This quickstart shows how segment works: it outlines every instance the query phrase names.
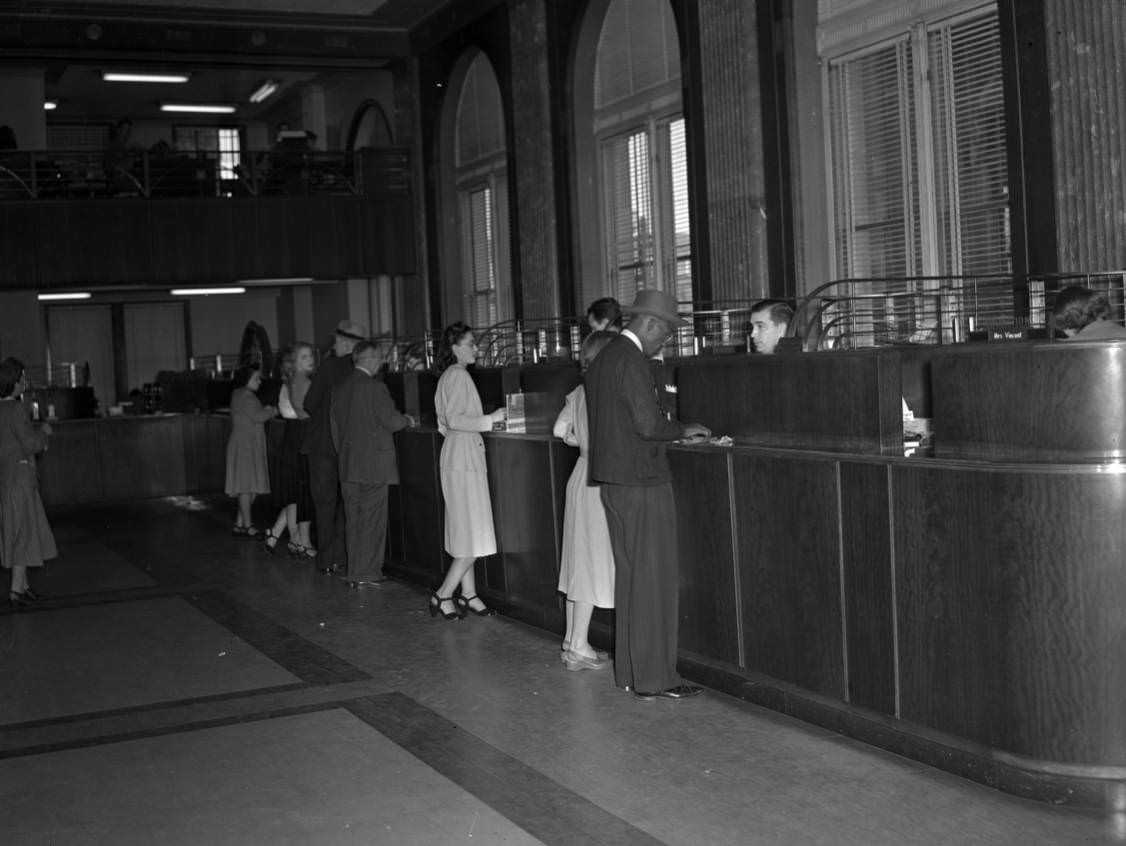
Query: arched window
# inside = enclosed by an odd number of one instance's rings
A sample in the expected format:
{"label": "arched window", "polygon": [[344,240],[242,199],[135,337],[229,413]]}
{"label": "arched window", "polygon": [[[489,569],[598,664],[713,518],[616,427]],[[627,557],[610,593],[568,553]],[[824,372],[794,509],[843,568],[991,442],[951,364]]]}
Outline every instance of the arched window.
{"label": "arched window", "polygon": [[577,120],[591,123],[575,127],[578,134],[594,132],[593,167],[597,189],[601,265],[597,288],[588,282],[583,294],[586,301],[609,294],[628,304],[640,288],[659,288],[674,294],[681,301],[692,301],[691,248],[685,131],[681,100],[680,58],[675,20],[668,0],[613,0],[592,3],[589,14],[601,21],[596,30],[590,20],[587,32],[598,34],[593,47],[593,80],[584,68],[582,42],[576,66],[576,92],[591,91],[592,109],[576,108]]}
{"label": "arched window", "polygon": [[465,317],[475,328],[483,328],[511,318],[511,284],[505,132],[501,95],[495,74],[487,58],[479,52],[466,71],[458,101],[455,122],[454,161]]}
{"label": "arched window", "polygon": [[389,120],[381,105],[374,100],[367,100],[359,106],[351,122],[348,133],[347,150],[352,151],[368,148],[388,147],[394,142]]}

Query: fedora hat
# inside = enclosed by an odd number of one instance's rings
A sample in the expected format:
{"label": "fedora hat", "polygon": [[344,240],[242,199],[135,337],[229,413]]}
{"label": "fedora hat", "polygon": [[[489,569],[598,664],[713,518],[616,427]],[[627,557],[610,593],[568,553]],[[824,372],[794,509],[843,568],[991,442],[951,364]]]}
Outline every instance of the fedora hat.
{"label": "fedora hat", "polygon": [[633,314],[643,314],[657,317],[667,322],[671,328],[678,328],[688,325],[687,321],[679,317],[676,298],[665,292],[653,289],[645,289],[637,292],[634,302],[626,309]]}
{"label": "fedora hat", "polygon": [[346,319],[339,322],[336,327],[335,334],[345,338],[359,341],[367,339],[367,328],[361,324]]}

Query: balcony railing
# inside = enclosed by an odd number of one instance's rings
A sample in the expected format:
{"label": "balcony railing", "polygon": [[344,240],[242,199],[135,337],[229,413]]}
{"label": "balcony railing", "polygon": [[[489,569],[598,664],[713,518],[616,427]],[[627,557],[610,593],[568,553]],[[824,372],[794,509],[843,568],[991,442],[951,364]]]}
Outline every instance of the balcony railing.
{"label": "balcony railing", "polygon": [[[370,190],[396,190],[409,176],[405,150],[393,149],[361,152],[270,150],[235,153],[155,151],[112,154],[96,151],[0,151],[0,200],[37,200],[44,199],[278,196],[297,196],[335,194],[355,195],[364,193],[363,177],[366,172]],[[360,160],[364,155],[372,158],[375,166],[363,167]]]}

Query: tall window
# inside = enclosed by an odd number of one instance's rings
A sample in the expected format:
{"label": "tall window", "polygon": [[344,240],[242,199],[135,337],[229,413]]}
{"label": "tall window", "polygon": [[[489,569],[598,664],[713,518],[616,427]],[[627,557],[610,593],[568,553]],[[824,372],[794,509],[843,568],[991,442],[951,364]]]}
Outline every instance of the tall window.
{"label": "tall window", "polygon": [[656,287],[673,292],[679,301],[692,301],[691,248],[688,213],[687,174],[683,118],[676,118],[648,122],[645,127],[603,142],[603,170],[606,180],[608,265],[613,293],[621,302],[630,302],[638,289]]}
{"label": "tall window", "polygon": [[458,105],[456,121],[456,173],[463,274],[463,294],[466,319],[476,328],[484,328],[510,318],[511,284],[508,232],[507,180],[503,113],[498,83],[488,60],[481,53],[468,68]]}
{"label": "tall window", "polygon": [[600,148],[600,178],[603,212],[605,285],[599,290],[584,290],[587,300],[609,294],[628,304],[640,288],[658,288],[672,293],[682,302],[692,301],[691,249],[684,119],[680,113],[680,75],[675,23],[668,0],[613,0],[608,6],[597,49],[595,75],[595,129]]}
{"label": "tall window", "polygon": [[836,276],[843,277],[948,276],[1009,272],[1011,257],[999,28],[995,6],[962,15],[914,25],[894,37],[827,61]]}

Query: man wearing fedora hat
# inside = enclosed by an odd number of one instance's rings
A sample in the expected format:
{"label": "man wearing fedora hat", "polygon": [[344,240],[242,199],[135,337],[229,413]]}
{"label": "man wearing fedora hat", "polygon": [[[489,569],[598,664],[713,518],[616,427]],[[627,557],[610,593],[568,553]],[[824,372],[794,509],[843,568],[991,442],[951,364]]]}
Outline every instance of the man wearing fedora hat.
{"label": "man wearing fedora hat", "polygon": [[632,690],[639,699],[681,699],[700,694],[701,688],[684,684],[677,673],[678,601],[679,578],[676,512],[665,445],[682,437],[709,436],[711,431],[699,424],[683,424],[662,414],[648,361],[684,321],[678,316],[676,298],[658,290],[641,290],[629,310],[632,316],[627,328],[595,358],[585,378],[589,412],[591,481],[601,485],[615,563],[615,678],[617,685]]}
{"label": "man wearing fedora hat", "polygon": [[304,400],[303,407],[310,417],[301,450],[308,458],[310,495],[314,506],[314,523],[317,540],[317,568],[327,575],[347,565],[344,533],[343,506],[341,496],[337,453],[332,441],[330,426],[331,399],[333,390],[347,379],[353,368],[352,352],[357,343],[367,339],[367,328],[349,320],[342,320],[337,325],[334,337],[333,355],[324,359],[316,371]]}

